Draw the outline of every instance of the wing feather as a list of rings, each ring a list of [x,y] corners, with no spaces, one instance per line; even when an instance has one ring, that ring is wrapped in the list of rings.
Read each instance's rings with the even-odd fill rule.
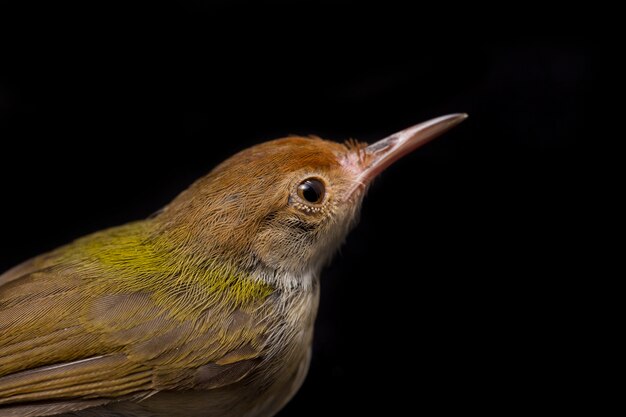
[[[251,311],[240,306],[227,310],[204,309],[197,317],[184,320],[157,302],[151,293],[144,290],[85,294],[85,281],[53,255],[46,256],[25,263],[0,276],[0,417],[38,415],[50,415],[102,405],[112,401],[146,396],[162,390],[200,387],[204,389],[216,388],[238,381],[256,366],[261,355],[260,324],[251,319]]]

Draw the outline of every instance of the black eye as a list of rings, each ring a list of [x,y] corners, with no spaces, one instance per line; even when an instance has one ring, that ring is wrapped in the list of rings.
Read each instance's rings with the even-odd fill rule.
[[[323,199],[325,192],[325,187],[323,183],[318,179],[314,178],[310,178],[303,181],[298,187],[297,192],[300,197],[304,200],[308,202],[313,204],[320,203]]]

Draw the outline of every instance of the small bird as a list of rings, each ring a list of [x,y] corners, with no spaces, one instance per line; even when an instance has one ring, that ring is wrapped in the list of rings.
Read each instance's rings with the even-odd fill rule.
[[[318,305],[320,272],[356,222],[365,192],[373,178],[392,163],[467,118],[465,114],[451,114],[409,128],[368,146],[354,141],[342,144],[317,138],[289,137],[255,145],[227,159],[149,219],[101,231],[25,262],[0,275],[0,417],[52,416],[270,417],[276,414],[300,388],[309,367],[314,323]]]

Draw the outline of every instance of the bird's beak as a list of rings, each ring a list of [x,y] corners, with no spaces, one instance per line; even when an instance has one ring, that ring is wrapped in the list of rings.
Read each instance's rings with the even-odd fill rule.
[[[365,154],[363,160],[364,165],[358,175],[357,182],[363,186],[367,185],[371,180],[397,160],[425,144],[458,124],[469,116],[464,113],[459,113],[439,117],[408,128],[367,146],[364,150]]]

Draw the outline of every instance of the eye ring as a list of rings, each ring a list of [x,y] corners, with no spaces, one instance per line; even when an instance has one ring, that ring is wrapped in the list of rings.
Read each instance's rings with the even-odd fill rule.
[[[297,190],[297,194],[302,200],[308,204],[320,204],[324,200],[326,189],[324,182],[320,179],[315,177],[311,177],[304,180],[298,185]]]

